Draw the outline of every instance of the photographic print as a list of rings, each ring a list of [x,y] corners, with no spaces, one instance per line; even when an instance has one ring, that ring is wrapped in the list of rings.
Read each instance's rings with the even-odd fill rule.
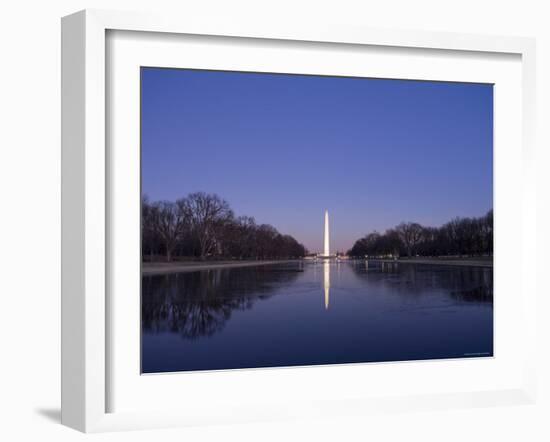
[[[150,373],[489,357],[493,357],[493,88],[492,84],[141,67],[141,373]]]

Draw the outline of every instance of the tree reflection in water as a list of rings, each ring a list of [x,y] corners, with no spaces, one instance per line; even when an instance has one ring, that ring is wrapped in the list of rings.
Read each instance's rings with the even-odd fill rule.
[[[175,332],[188,339],[210,336],[222,330],[234,311],[250,309],[257,300],[266,299],[272,295],[273,291],[293,282],[301,272],[301,263],[278,266],[264,266],[223,269],[217,269],[162,275],[150,275],[142,277],[142,329],[146,332]]]
[[[392,292],[406,296],[424,293],[426,288],[441,289],[456,301],[473,303],[488,304],[493,304],[493,269],[485,267],[465,266],[421,265],[402,263],[388,263],[357,261],[352,265],[355,275],[361,278],[369,278],[369,282],[385,285],[391,285]]]

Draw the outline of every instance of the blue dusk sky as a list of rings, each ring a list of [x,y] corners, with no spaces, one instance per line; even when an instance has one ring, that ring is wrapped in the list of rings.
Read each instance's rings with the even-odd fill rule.
[[[493,207],[493,85],[438,82],[172,69],[142,68],[142,191],[152,200],[173,200],[197,191],[217,194],[229,202],[236,215],[253,216],[258,224],[269,223],[281,232],[292,235],[311,251],[322,251],[324,209],[329,210],[331,225],[331,250],[347,251],[356,239],[374,230],[383,231],[403,221],[414,221],[425,225],[438,226],[457,216],[481,216]]]

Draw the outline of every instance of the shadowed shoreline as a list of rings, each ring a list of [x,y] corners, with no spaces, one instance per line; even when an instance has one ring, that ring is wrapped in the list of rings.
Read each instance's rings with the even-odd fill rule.
[[[142,275],[148,275],[174,273],[182,273],[214,269],[233,268],[255,266],[263,265],[278,264],[299,261],[297,260],[255,260],[251,261],[229,261],[207,262],[181,262],[159,263],[142,263]]]
[[[293,260],[261,260],[227,261],[205,262],[196,261],[160,263],[142,263],[142,275],[156,275],[174,273],[183,273],[206,270],[216,269],[235,268],[256,266],[288,263],[293,262],[304,262],[304,260],[295,259]],[[394,264],[398,263],[403,264],[432,265],[459,266],[482,267],[493,268],[493,259],[443,258],[424,258],[400,259],[396,260],[388,259],[368,259],[369,262],[376,262],[386,264]]]
[[[405,258],[406,259],[399,259],[395,260],[389,259],[369,259],[368,262],[375,262],[392,264],[396,263],[405,264],[434,265],[459,266],[484,267],[493,268],[493,259],[464,259],[458,258],[454,259],[448,258],[413,258],[409,259]]]

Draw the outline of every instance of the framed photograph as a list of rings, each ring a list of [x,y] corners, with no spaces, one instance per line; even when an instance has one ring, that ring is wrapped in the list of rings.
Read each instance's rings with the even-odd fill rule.
[[[531,171],[534,148],[534,40],[522,38],[308,26],[294,28],[266,24],[226,23],[103,11],[84,11],[64,18],[62,24],[62,175],[62,422],[85,432],[379,412],[528,403],[534,400],[536,285],[529,259],[535,252],[535,180]]]

